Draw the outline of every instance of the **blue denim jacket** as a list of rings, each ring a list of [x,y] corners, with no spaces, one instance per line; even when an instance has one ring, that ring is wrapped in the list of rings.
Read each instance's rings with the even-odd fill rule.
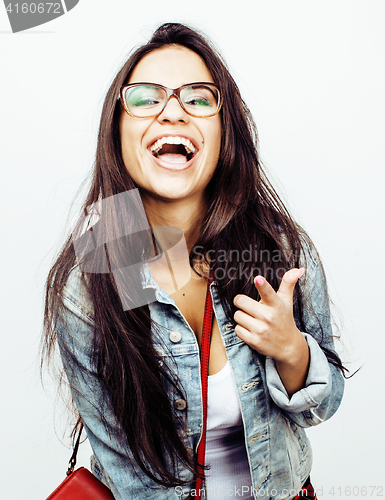
[[[329,363],[319,345],[319,323],[309,309],[303,310],[306,330],[303,334],[307,341],[310,353],[310,364],[305,387],[289,397],[281,381],[273,359],[261,357],[234,333],[234,324],[227,320],[214,281],[210,286],[215,315],[237,387],[244,429],[245,441],[252,482],[252,490],[255,498],[282,500],[294,498],[311,471],[312,453],[304,428],[316,425],[329,418],[335,413],[342,399],[344,380],[339,369]],[[190,481],[190,487],[164,488],[151,480],[143,473],[114,437],[120,429],[110,406],[105,401],[103,390],[92,361],[93,337],[93,306],[80,279],[80,273],[77,266],[71,271],[63,295],[65,308],[57,327],[59,345],[66,374],[72,389],[73,398],[83,420],[93,452],[91,459],[91,471],[110,488],[116,500],[140,499],[167,500],[179,500],[195,494],[193,477],[190,472],[180,468],[178,472],[181,478]],[[172,299],[153,279],[149,266],[145,263],[142,269],[142,286],[155,289],[156,302],[149,304],[151,317],[162,327],[163,345],[156,346],[161,357],[172,356],[177,363],[168,363],[175,368],[186,395],[186,403],[169,389],[169,396],[177,411],[187,412],[187,441],[192,449],[197,450],[202,428],[202,411],[199,349],[194,333]],[[327,337],[325,345],[334,350],[328,303],[322,270],[312,249],[306,248],[306,290]],[[76,357],[84,370],[75,369],[68,353]],[[102,409],[108,428],[102,423],[98,409]],[[169,334],[176,329],[181,335]]]

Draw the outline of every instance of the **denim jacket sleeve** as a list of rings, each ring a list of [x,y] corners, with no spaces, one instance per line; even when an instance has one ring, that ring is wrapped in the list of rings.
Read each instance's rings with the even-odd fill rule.
[[[304,245],[306,254],[302,264],[306,269],[306,277],[305,284],[301,290],[305,299],[303,318],[306,331],[302,332],[308,344],[310,357],[309,369],[305,383],[305,387],[293,394],[290,398],[281,380],[273,358],[266,357],[266,379],[271,398],[287,417],[302,427],[314,426],[331,417],[339,407],[344,389],[344,379],[339,368],[330,363],[320,346],[321,344],[335,353],[330,316],[329,302],[324,274],[316,252],[305,243]]]
[[[140,497],[139,492],[143,492],[144,484],[135,472],[133,462],[124,441],[116,439],[117,435],[122,435],[122,431],[114,414],[107,391],[98,377],[93,352],[94,324],[90,302],[85,293],[85,288],[81,286],[78,272],[75,268],[70,274],[63,295],[64,308],[62,313],[58,319],[56,328],[59,348],[63,365],[71,390],[75,404],[80,413],[83,422],[94,454],[93,461],[96,475],[110,488],[116,500]]]

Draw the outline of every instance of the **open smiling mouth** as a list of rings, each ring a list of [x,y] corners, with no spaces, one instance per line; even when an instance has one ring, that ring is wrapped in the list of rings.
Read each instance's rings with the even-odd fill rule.
[[[197,150],[190,140],[184,137],[162,137],[152,144],[149,149],[152,155],[163,162],[178,164],[185,164],[191,160],[197,152]]]

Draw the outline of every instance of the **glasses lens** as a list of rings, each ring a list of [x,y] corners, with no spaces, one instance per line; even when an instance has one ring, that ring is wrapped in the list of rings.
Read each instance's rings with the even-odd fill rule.
[[[206,116],[213,115],[217,111],[220,99],[219,92],[215,86],[207,84],[202,85],[192,85],[183,89],[180,94],[181,99],[187,111],[193,115],[198,116]]]
[[[138,117],[143,117],[155,115],[162,110],[166,96],[165,90],[157,86],[139,85],[138,86],[130,87],[125,90],[123,96],[127,107],[131,114]]]

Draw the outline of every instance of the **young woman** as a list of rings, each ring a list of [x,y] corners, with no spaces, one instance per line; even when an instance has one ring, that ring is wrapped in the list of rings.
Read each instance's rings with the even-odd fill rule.
[[[206,453],[202,498],[289,499],[307,495],[313,499],[309,476],[313,454],[303,428],[318,424],[332,416],[340,404],[344,387],[343,366],[334,349],[324,271],[311,241],[290,216],[264,175],[258,156],[256,130],[251,116],[221,57],[202,35],[181,24],[168,23],[157,29],[150,41],[132,54],[116,76],[106,96],[101,118],[93,182],[77,225],[48,276],[45,315],[45,353],[49,355],[57,341],[77,410],[93,449],[92,472],[110,488],[116,499],[171,499],[197,497],[195,478],[203,476],[196,454],[206,425]],[[207,421],[203,415],[200,358],[206,297],[214,309],[208,370]]]

